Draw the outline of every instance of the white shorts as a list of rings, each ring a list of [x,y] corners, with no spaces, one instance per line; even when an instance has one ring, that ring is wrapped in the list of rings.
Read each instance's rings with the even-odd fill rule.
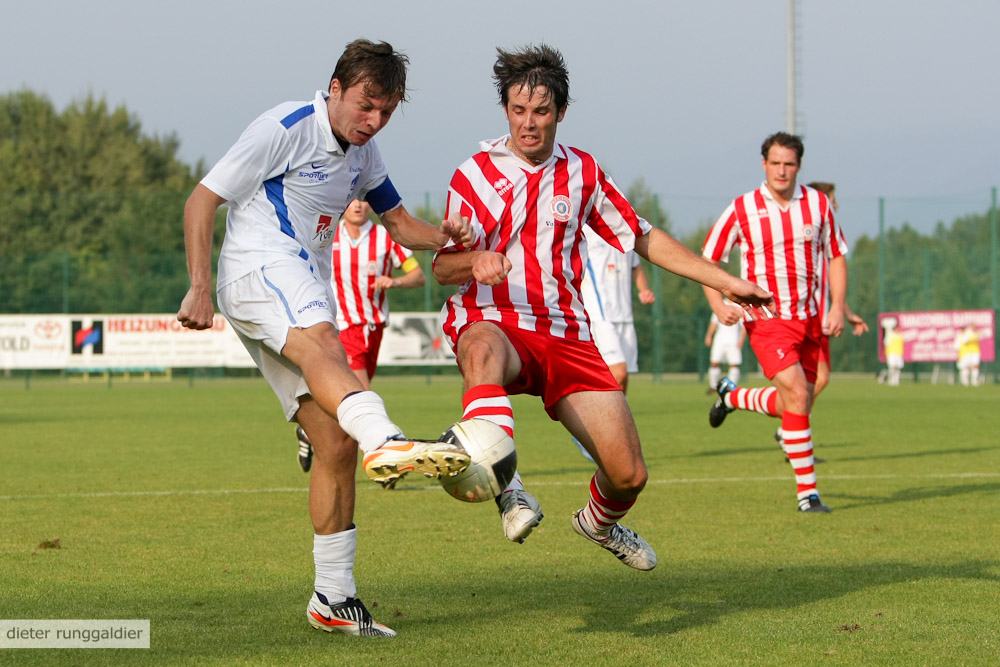
[[[737,366],[742,364],[742,351],[739,346],[732,344],[727,344],[721,345],[713,342],[710,351],[710,363],[715,364],[725,363],[732,366]]]
[[[981,361],[981,353],[972,353],[964,356],[957,361],[957,369],[970,369],[978,367]]]
[[[634,324],[630,322],[620,322],[595,321],[591,323],[591,331],[595,344],[608,367],[619,364],[626,364],[626,370],[629,374],[638,372],[637,360],[638,356],[637,347],[637,338]]]
[[[891,355],[886,355],[886,363],[888,368],[895,369],[902,369],[904,366],[904,359],[902,355],[889,354]]]
[[[290,328],[307,328],[322,322],[328,322],[335,326],[335,303],[330,287],[311,272],[307,264],[297,260],[282,260],[261,267],[219,289],[217,296],[220,310],[231,324],[266,380],[280,401],[287,421],[293,421],[299,406],[299,397],[310,393],[300,369],[281,355]]]

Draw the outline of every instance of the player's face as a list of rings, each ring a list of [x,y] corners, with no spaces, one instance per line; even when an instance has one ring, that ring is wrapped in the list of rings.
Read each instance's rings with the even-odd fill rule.
[[[795,150],[774,143],[769,149],[767,157],[763,161],[767,185],[774,195],[785,200],[790,200],[794,194],[799,163]]]
[[[359,82],[346,89],[342,88],[339,80],[335,79],[330,84],[330,97],[327,104],[332,128],[335,135],[341,140],[357,146],[364,145],[387,124],[400,101],[398,97],[383,97],[373,94],[378,91],[366,90],[366,85],[364,81]]]
[[[345,211],[342,218],[348,223],[359,227],[369,219],[371,211],[370,205],[365,201],[354,199]]]
[[[557,124],[562,121],[566,109],[558,110],[552,97],[545,86],[538,86],[532,90],[522,87],[516,88],[512,87],[508,92],[508,101],[505,111],[509,126],[514,152],[520,154],[536,164],[542,162],[552,155],[555,143]]]

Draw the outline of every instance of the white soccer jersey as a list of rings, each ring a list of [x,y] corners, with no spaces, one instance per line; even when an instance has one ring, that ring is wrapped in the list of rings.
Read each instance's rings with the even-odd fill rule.
[[[470,322],[487,320],[567,339],[590,340],[589,324],[579,291],[589,251],[582,227],[589,226],[620,252],[632,250],[637,237],[650,232],[651,226],[639,217],[611,179],[606,176],[592,156],[577,149],[555,144],[553,155],[539,166],[528,166],[504,146],[510,135],[480,144],[481,151],[463,163],[454,174],[448,193],[448,215],[458,211],[482,231],[473,249],[502,252],[514,265],[503,284],[491,287],[469,280],[444,305],[442,316],[444,330],[454,345],[459,331]],[[453,243],[441,252],[458,251]]]
[[[709,321],[716,324],[716,331],[713,337],[712,346],[713,350],[716,346],[723,348],[732,346],[735,347],[739,346],[741,336],[744,326],[742,320],[732,325],[725,325],[720,322],[717,315],[713,313]]]
[[[327,93],[318,91],[313,102],[285,102],[259,116],[204,178],[202,184],[229,202],[226,233],[220,256],[217,283],[221,287],[262,265],[278,260],[299,256],[325,281],[330,281],[330,244],[342,213],[354,198],[366,199],[378,214],[400,205],[400,200],[391,183],[375,142],[371,140],[363,146],[349,146],[345,154],[333,134],[326,105]]]
[[[710,230],[703,249],[704,257],[714,261],[727,261],[732,247],[738,242],[742,253],[741,276],[773,293],[779,318],[802,320],[819,314],[820,310],[816,294],[819,285],[821,264],[824,258],[831,259],[845,255],[848,249],[842,231],[835,223],[832,208],[826,195],[808,186],[799,186],[787,209],[782,209],[765,185],[735,199]]]
[[[591,321],[601,320],[616,323],[630,323],[634,322],[632,304],[632,270],[640,264],[640,259],[636,253],[631,250],[623,254],[605,242],[590,227],[585,227],[584,232],[587,239],[588,260],[581,290],[583,301]]]
[[[388,321],[389,312],[386,290],[375,290],[375,281],[378,276],[391,275],[394,268],[400,268],[407,259],[412,256],[412,252],[392,240],[384,227],[369,221],[361,225],[359,239],[352,239],[345,223],[340,221],[337,236],[332,245],[332,283],[337,305],[337,325],[341,330],[349,326],[366,324],[381,325]]]

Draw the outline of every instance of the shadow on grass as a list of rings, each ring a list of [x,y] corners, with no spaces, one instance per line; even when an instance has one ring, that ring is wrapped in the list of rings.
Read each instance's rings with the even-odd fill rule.
[[[792,609],[882,586],[946,578],[1000,582],[1000,575],[990,571],[1000,566],[1000,561],[992,560],[929,566],[900,562],[887,562],[835,567],[813,566],[774,568],[750,568],[722,573],[718,572],[669,574],[644,585],[636,585],[634,577],[614,585],[610,580],[600,587],[594,587],[592,582],[580,582],[576,588],[576,603],[587,607],[579,633],[627,632],[639,637],[675,634],[687,630],[716,624],[729,615],[756,611]],[[546,598],[557,600],[565,596],[565,580],[556,590],[536,592],[535,600],[544,606]],[[671,616],[661,620],[646,620],[654,611],[657,616]],[[553,609],[554,614],[564,613],[558,609]]]
[[[902,489],[886,496],[858,496],[847,494],[830,494],[829,498],[848,499],[848,504],[836,503],[836,509],[840,510],[920,501],[932,499],[948,498],[977,493],[1000,493],[1000,483],[985,483],[983,484],[966,484],[947,486],[931,486]]]

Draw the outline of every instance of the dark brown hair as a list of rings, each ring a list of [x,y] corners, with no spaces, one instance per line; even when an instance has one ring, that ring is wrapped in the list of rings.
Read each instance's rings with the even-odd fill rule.
[[[569,75],[564,59],[559,51],[544,44],[536,46],[531,45],[509,52],[497,47],[498,56],[493,69],[493,78],[499,94],[502,105],[506,108],[509,100],[509,92],[512,87],[525,88],[532,92],[537,86],[545,86],[548,95],[555,103],[557,111],[562,111],[569,103]]]
[[[797,156],[797,161],[801,163],[804,152],[804,144],[799,136],[783,132],[778,132],[767,137],[762,144],[761,152],[764,159],[767,159],[770,148],[775,144],[795,151]]]
[[[374,43],[366,39],[358,39],[348,44],[336,65],[330,81],[337,79],[340,83],[342,91],[347,89],[360,82],[364,82],[366,94],[376,97],[397,97],[402,101],[406,101],[406,71],[409,61],[407,56],[394,50],[392,46],[385,42]]]

